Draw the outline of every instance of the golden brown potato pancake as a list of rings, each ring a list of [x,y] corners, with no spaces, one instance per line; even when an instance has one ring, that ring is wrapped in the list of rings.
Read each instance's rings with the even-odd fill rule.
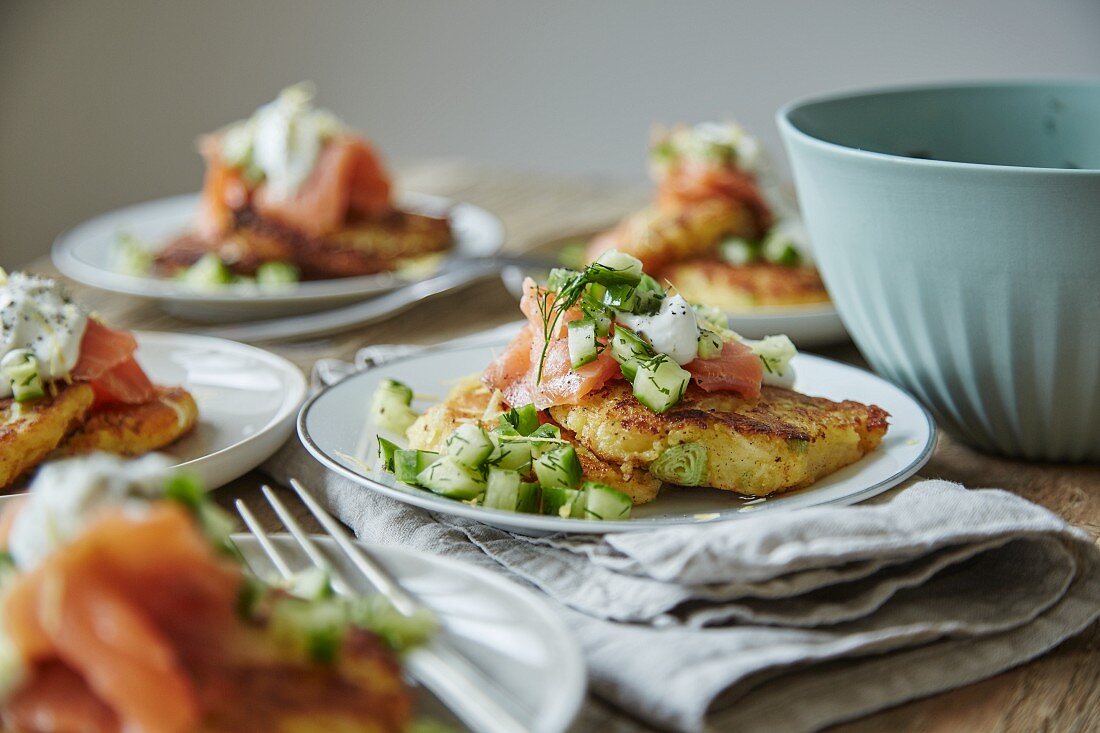
[[[700,258],[669,264],[660,271],[657,279],[669,281],[689,302],[703,303],[727,312],[745,311],[764,306],[814,305],[828,303],[829,297],[818,271],[810,266],[789,267],[765,262],[757,262],[740,265],[732,265],[716,259]]]
[[[639,403],[626,382],[614,381],[586,397],[580,404],[551,407],[550,414],[596,456],[611,465],[646,467],[671,446],[692,441],[708,448],[708,466],[703,485],[754,496],[761,496],[805,486],[856,461],[877,447],[886,431],[888,414],[877,406],[848,401],[840,402],[803,395],[791,390],[765,386],[759,398],[749,401],[727,392],[706,393],[693,383],[682,401],[663,414],[656,414]]]
[[[92,412],[60,446],[58,452],[64,456],[95,451],[104,451],[125,456],[137,456],[165,447],[193,429],[198,417],[197,406],[192,396],[181,387],[158,387],[156,399],[137,405],[119,405],[101,408]]]
[[[453,241],[449,219],[396,210],[384,218],[350,222],[346,227],[321,237],[312,237],[246,209],[236,213],[234,229],[219,241],[211,243],[195,234],[185,234],[169,244],[156,256],[155,267],[158,274],[170,277],[193,264],[205,254],[214,253],[237,275],[250,276],[265,262],[288,262],[297,266],[304,280],[326,279],[366,275],[395,270],[411,259],[447,250]]]
[[[23,474],[43,461],[87,415],[94,400],[94,390],[87,383],[77,383],[60,388],[56,395],[28,402],[18,403],[11,399],[0,400],[0,488],[6,488]]]
[[[594,261],[607,249],[617,249],[640,259],[646,272],[657,273],[669,263],[713,253],[720,239],[731,236],[753,239],[757,236],[756,220],[751,209],[741,202],[713,199],[686,206],[652,206],[630,215],[613,229],[594,238],[586,250],[587,261]]]

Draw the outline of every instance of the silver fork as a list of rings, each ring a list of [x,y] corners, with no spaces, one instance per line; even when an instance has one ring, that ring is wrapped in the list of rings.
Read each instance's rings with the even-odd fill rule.
[[[529,728],[521,723],[515,704],[501,691],[498,685],[445,638],[446,630],[442,628],[432,640],[408,653],[403,660],[405,668],[412,678],[429,690],[468,727],[477,733],[525,733]],[[350,537],[340,524],[327,513],[297,480],[291,479],[290,483],[301,500],[348,559],[376,590],[387,598],[401,614],[408,615],[426,607]],[[356,594],[351,584],[332,564],[318,545],[301,527],[285,505],[268,486],[264,485],[262,490],[266,499],[311,563],[329,574],[334,592],[347,596]],[[292,577],[294,570],[242,500],[237,499],[236,506],[239,515],[277,572],[285,578]]]

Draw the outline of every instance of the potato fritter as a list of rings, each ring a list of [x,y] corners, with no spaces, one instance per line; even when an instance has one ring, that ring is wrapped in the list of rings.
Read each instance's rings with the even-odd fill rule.
[[[249,208],[236,212],[234,228],[217,242],[209,241],[194,233],[185,234],[173,241],[156,255],[155,266],[158,274],[170,277],[189,267],[206,254],[215,253],[235,275],[252,276],[264,262],[285,261],[297,266],[304,281],[366,275],[395,270],[411,259],[443,251],[453,243],[449,219],[396,210],[384,218],[349,222],[347,227],[320,237],[308,236],[293,228],[260,216]]]
[[[689,258],[707,255],[714,251],[720,239],[731,236],[754,239],[758,233],[755,218],[750,208],[741,202],[713,199],[686,206],[652,206],[630,215],[613,229],[593,239],[586,251],[588,261],[594,261],[606,250],[617,249],[640,259],[646,272],[657,272],[667,264]]]
[[[660,281],[668,280],[689,302],[704,303],[727,312],[745,311],[764,306],[810,305],[828,303],[829,297],[818,271],[812,267],[791,267],[765,262],[757,262],[740,265],[732,265],[716,259],[695,259],[668,264],[658,275]]]
[[[413,715],[413,695],[403,679],[398,658],[373,635],[360,629],[352,629],[333,665],[280,664],[272,660],[223,672],[219,680],[220,689],[211,702],[212,709],[204,722],[203,731],[260,731],[275,733],[401,733],[409,730]]]
[[[11,399],[0,400],[0,488],[6,488],[23,474],[43,461],[87,415],[94,400],[94,390],[86,382],[64,386],[56,395],[28,402],[18,403]]]
[[[877,447],[887,429],[888,414],[878,406],[806,396],[787,389],[765,386],[758,399],[746,400],[727,392],[707,393],[692,384],[679,404],[662,414],[653,413],[638,402],[627,383],[616,381],[587,396],[580,404],[550,407],[551,414],[562,426],[574,432],[578,441],[607,463],[646,467],[669,447],[686,442],[697,442],[708,449],[708,468],[703,485],[759,497],[804,486],[849,465]]]
[[[444,400],[428,409],[406,432],[411,447],[423,450],[439,451],[448,435],[464,422],[476,419],[486,430],[497,425],[497,421],[482,419],[494,396],[475,376],[464,380],[455,386]],[[570,431],[562,429],[562,437],[575,445],[585,479],[600,482],[619,490],[631,497],[634,504],[641,504],[654,500],[662,483],[643,469],[632,464],[623,466],[602,459],[578,441]]]
[[[95,451],[104,451],[124,456],[138,456],[168,445],[193,429],[197,421],[198,411],[194,399],[185,389],[178,387],[157,387],[156,399],[137,405],[118,405],[97,409],[60,445],[58,452],[64,456]]]

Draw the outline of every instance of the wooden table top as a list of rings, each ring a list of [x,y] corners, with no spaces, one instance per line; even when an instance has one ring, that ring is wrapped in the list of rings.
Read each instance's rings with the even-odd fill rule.
[[[1100,623],[1041,658],[982,682],[891,709],[834,729],[851,733],[878,731],[1100,731]],[[447,196],[480,205],[500,216],[506,227],[509,251],[522,251],[547,240],[589,232],[608,224],[647,199],[646,189],[605,181],[555,178],[489,168],[462,161],[432,161],[401,167],[399,182],[404,188]],[[922,475],[956,481],[970,487],[997,487],[1012,491],[1055,512],[1096,538],[1100,537],[1100,466],[1025,463],[982,455],[944,435]],[[465,291],[460,307],[448,296],[424,303],[391,320],[327,339],[265,345],[307,371],[319,357],[350,358],[358,347],[379,343],[434,343],[516,319],[516,302],[498,282],[490,282],[487,286]],[[151,330],[188,330],[189,324],[166,315],[149,302],[70,284],[77,297],[115,326]],[[257,509],[263,504],[257,491],[265,477],[255,471],[213,492],[226,507],[241,496]],[[859,364],[865,364],[853,344],[821,350],[826,356]],[[28,269],[45,274],[57,274],[46,257],[29,264]],[[267,526],[276,526],[272,516],[260,517]]]

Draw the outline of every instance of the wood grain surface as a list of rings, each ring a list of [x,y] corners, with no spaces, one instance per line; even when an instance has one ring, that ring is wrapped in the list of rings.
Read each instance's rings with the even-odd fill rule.
[[[906,704],[833,729],[847,733],[868,733],[872,731],[1040,731],[1079,732],[1100,730],[1100,623],[1037,660],[977,684]],[[462,161],[427,161],[400,168],[400,184],[409,189],[448,196],[480,205],[500,216],[506,227],[509,251],[524,251],[552,239],[589,232],[611,222],[646,199],[646,189],[608,181],[563,179],[489,168]],[[934,455],[921,475],[960,482],[969,487],[1002,487],[1046,507],[1088,532],[1095,541],[1100,535],[1100,466],[1023,463],[977,453],[949,436],[942,436]],[[498,281],[427,302],[389,321],[327,339],[262,345],[290,359],[307,372],[314,361],[322,357],[349,358],[360,346],[382,343],[433,343],[517,319],[516,302]],[[190,324],[162,313],[153,303],[70,284],[76,296],[113,325],[148,330],[189,330]],[[240,496],[258,510],[263,504],[258,491],[264,477],[255,471],[214,492],[217,500],[228,507]],[[821,350],[828,357],[865,365],[855,346],[848,344]],[[28,265],[32,271],[57,275],[46,257]],[[269,527],[277,526],[272,516],[264,511],[260,517]]]

